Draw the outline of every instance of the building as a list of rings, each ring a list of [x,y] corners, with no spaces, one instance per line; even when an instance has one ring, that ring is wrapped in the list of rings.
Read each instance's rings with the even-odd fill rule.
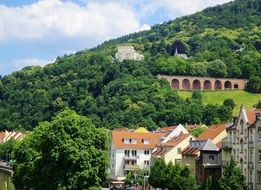
[[[0,143],[5,143],[7,141],[12,139],[17,140],[22,140],[24,138],[25,134],[20,132],[10,131],[12,132],[7,131],[4,131],[0,132]]]
[[[118,61],[131,60],[140,61],[144,59],[144,56],[138,52],[136,51],[135,50],[133,46],[120,46],[118,47],[118,51],[115,55],[115,57]]]
[[[192,170],[192,174],[195,176],[199,183],[201,183],[212,171],[212,175],[214,171],[208,170],[209,167],[213,167],[215,171],[216,175],[216,177],[218,177],[218,173],[221,173],[221,165],[221,158],[220,149],[218,146],[221,140],[227,136],[226,127],[225,123],[220,125],[215,125],[211,127],[204,132],[195,140],[193,140],[189,142],[189,146],[184,149],[181,154],[182,154],[182,163],[187,166]],[[204,172],[203,169],[206,169]]]
[[[163,145],[174,147],[174,153],[179,148],[185,147],[185,145],[179,146],[180,143],[185,143],[185,140],[187,140],[187,144],[190,136],[188,132],[182,125],[177,125],[179,126],[175,126],[160,128],[154,132],[150,132],[143,128],[139,128],[135,130],[123,128],[119,129],[112,130],[112,141],[110,153],[110,177],[111,181],[119,182],[124,180],[126,175],[130,173],[134,175],[141,169],[150,170],[152,159],[152,154],[156,151],[158,146]],[[169,158],[173,160],[177,159],[181,159],[181,155],[174,158]],[[172,154],[166,156],[173,155]]]
[[[136,130],[116,130],[112,131],[112,138],[110,162],[110,179],[114,181],[123,181],[128,173],[135,174],[141,169],[145,169],[149,170],[151,162],[151,155],[153,150],[157,144],[160,144],[161,138],[167,134],[161,133],[150,132],[143,128],[140,128]]]
[[[183,54],[178,53],[178,49],[176,47],[175,51],[174,56],[179,57],[181,57],[185,59],[188,59],[187,53],[186,55],[185,53]]]
[[[181,132],[180,134],[171,138],[166,142],[159,144],[153,153],[153,159],[162,158],[164,159],[166,163],[172,162],[174,164],[181,163],[182,155],[181,153],[183,149],[184,149],[189,145],[189,141],[192,140],[194,140],[194,137],[189,134],[185,134]]]
[[[232,123],[227,127],[228,137],[223,140],[223,152],[222,157],[223,163],[223,167],[226,167],[232,157],[236,162],[245,177],[248,189],[252,190],[256,190],[261,189],[261,120],[261,110],[256,109],[251,111],[247,111],[242,105],[240,111],[240,112],[237,118],[235,118],[233,123]]]

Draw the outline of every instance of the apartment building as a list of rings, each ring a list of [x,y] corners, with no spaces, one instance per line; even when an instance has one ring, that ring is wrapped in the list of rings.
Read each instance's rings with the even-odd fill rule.
[[[226,167],[232,157],[240,168],[242,172],[245,177],[247,185],[249,190],[257,190],[261,189],[261,120],[261,110],[255,109],[251,111],[247,111],[242,105],[240,111],[240,112],[237,118],[235,118],[234,122],[227,127],[228,137],[223,140],[223,146],[222,163],[223,167]]]

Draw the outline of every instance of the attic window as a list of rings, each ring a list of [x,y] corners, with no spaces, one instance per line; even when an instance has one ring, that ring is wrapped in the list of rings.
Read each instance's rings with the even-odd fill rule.
[[[130,144],[130,139],[122,139],[123,143],[126,144]]]
[[[135,139],[128,139],[130,140],[130,144],[136,144],[137,140]]]
[[[142,143],[145,144],[149,144],[149,140],[147,139],[142,139]]]

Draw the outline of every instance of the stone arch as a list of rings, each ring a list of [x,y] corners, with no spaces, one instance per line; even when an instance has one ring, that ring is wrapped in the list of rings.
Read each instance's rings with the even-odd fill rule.
[[[179,89],[179,80],[177,79],[173,79],[171,83],[172,88],[177,89]]]
[[[184,79],[182,82],[182,87],[185,91],[185,89],[190,89],[190,81],[188,79]]]
[[[227,89],[232,89],[232,85],[230,81],[226,81],[224,84],[224,88]]]
[[[209,80],[205,80],[207,81],[204,81],[204,89],[207,90],[211,90],[211,82]]]
[[[222,84],[220,80],[216,80],[214,84],[214,89],[219,90],[223,89],[222,88]]]
[[[239,85],[238,84],[234,84],[234,89],[238,89],[239,87]]]
[[[201,84],[199,80],[197,79],[195,79],[192,84],[193,89],[200,90],[201,88]]]

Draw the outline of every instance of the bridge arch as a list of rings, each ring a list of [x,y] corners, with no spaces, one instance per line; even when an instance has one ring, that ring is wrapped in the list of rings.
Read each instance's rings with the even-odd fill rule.
[[[220,80],[216,80],[214,84],[214,89],[217,90],[221,90],[222,88],[222,84]]]
[[[191,88],[190,85],[190,81],[188,79],[184,79],[182,82],[182,88],[185,90],[189,90]]]
[[[225,81],[224,86],[225,89],[232,89],[232,85],[230,81]]]
[[[201,88],[201,82],[197,79],[195,79],[192,84],[192,88],[196,90],[200,90]]]
[[[205,80],[207,81],[204,81],[204,86],[202,87],[206,90],[211,90],[212,86],[210,81],[209,80]]]
[[[171,83],[172,88],[177,89],[179,89],[179,80],[177,79],[173,79]]]

